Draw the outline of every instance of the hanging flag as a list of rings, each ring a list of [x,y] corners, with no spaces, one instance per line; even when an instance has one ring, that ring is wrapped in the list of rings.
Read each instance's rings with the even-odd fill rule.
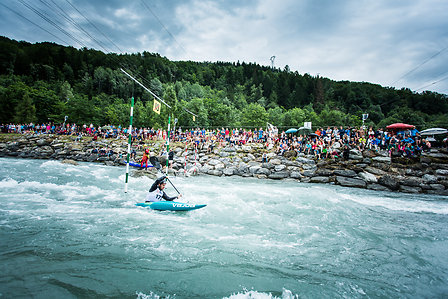
[[[193,114],[193,121],[195,121],[195,116]]]
[[[154,99],[153,110],[155,112],[158,114],[160,114],[161,106],[160,102],[158,102],[158,101]]]

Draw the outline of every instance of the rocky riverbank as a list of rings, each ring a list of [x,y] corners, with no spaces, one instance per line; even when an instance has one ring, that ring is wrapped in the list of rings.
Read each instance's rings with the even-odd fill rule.
[[[287,152],[284,157],[271,152],[267,152],[267,161],[262,164],[262,156],[265,151],[262,145],[256,144],[241,146],[230,146],[214,150],[211,154],[204,150],[195,153],[191,148],[185,152],[185,144],[171,144],[175,154],[173,170],[183,174],[186,154],[188,172],[192,173],[225,176],[256,177],[262,179],[291,179],[302,182],[321,183],[327,183],[351,187],[388,191],[435,194],[448,196],[448,149],[432,150],[428,153],[423,153],[421,157],[415,158],[389,157],[384,153],[367,150],[361,152],[357,150],[350,150],[349,159],[345,161],[337,160],[315,160],[311,157],[303,155],[295,156]],[[93,162],[99,162],[109,165],[124,165],[124,159],[127,149],[127,141],[109,139],[93,141],[88,137],[76,142],[74,137],[47,135],[0,135],[0,157],[7,157],[63,160]],[[162,145],[154,142],[148,145],[154,150]],[[142,157],[142,150],[137,152],[137,157]],[[95,151],[104,149],[105,155]]]

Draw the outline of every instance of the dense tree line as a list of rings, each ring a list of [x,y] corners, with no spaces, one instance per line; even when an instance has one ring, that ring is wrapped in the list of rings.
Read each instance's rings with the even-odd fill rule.
[[[334,81],[327,78],[317,77],[290,71],[288,66],[281,70],[250,63],[171,61],[154,53],[118,54],[102,52],[88,48],[78,49],[45,42],[33,44],[11,40],[0,36],[0,123],[17,122],[62,122],[66,114],[71,122],[84,123],[126,125],[129,121],[130,99],[133,95],[136,100],[135,115],[135,126],[160,126],[165,125],[168,113],[178,118],[180,126],[223,127],[264,127],[267,121],[280,127],[299,127],[306,121],[312,121],[314,126],[360,126],[362,113],[370,114],[366,124],[382,127],[394,122],[404,122],[414,124],[419,128],[434,126],[448,127],[448,99],[446,95],[431,92],[415,93],[408,89],[398,90],[364,82]],[[152,112],[153,97],[121,72],[120,68],[124,68],[174,108],[170,111],[163,107],[160,116]],[[186,109],[198,115],[195,122]]]

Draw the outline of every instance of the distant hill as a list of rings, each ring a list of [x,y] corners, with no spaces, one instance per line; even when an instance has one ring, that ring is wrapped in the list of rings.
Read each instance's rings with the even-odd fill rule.
[[[160,126],[165,125],[168,113],[179,119],[178,125],[185,127],[195,126],[208,127],[264,127],[267,121],[281,127],[301,127],[304,121],[312,121],[314,126],[361,126],[361,114],[366,113],[370,114],[366,124],[381,127],[394,122],[412,123],[419,128],[448,126],[448,96],[429,91],[415,93],[408,89],[398,90],[364,82],[334,81],[330,79],[291,72],[287,66],[282,70],[251,63],[172,61],[155,53],[113,54],[85,48],[79,49],[46,42],[33,44],[0,36],[0,122],[61,122],[66,114],[71,122],[84,123],[126,125],[129,121],[130,96],[136,99],[135,126]],[[121,72],[121,67],[136,77],[146,86],[173,106],[171,112],[163,108],[160,116],[152,112],[152,97]],[[186,109],[198,115],[195,122]]]

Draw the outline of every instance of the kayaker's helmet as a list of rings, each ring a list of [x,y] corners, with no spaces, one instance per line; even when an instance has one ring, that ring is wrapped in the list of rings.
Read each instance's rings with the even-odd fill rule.
[[[146,154],[149,154],[149,149],[148,148],[145,150]]]

